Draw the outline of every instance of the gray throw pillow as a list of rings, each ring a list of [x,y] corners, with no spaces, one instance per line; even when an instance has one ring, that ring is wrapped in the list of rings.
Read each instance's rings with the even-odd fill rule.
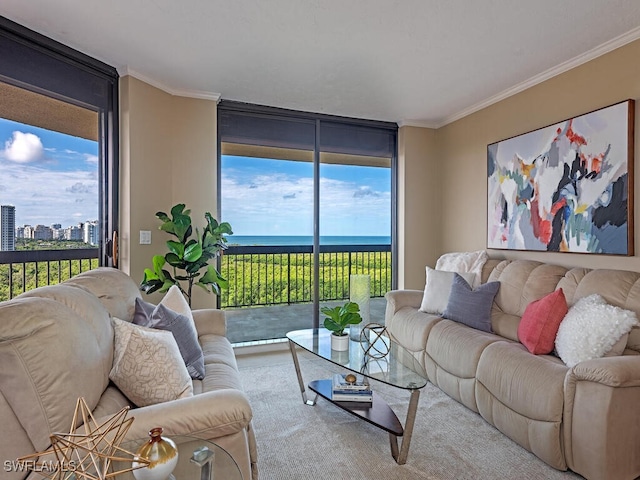
[[[443,313],[444,317],[477,329],[492,333],[491,320],[491,310],[494,299],[500,286],[499,282],[491,282],[478,286],[475,290],[459,275],[455,273],[447,306]]]
[[[203,379],[205,374],[204,361],[204,355],[201,347],[198,341],[197,334],[194,328],[193,323],[189,318],[170,309],[161,303],[157,305],[144,301],[140,298],[136,298],[135,314],[132,323],[147,327],[170,331],[173,334],[190,376],[195,379]]]

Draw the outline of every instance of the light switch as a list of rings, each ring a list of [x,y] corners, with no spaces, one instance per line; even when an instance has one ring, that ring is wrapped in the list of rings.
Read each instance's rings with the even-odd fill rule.
[[[142,229],[139,233],[140,237],[139,243],[142,245],[150,245],[151,243],[151,231],[142,231]]]

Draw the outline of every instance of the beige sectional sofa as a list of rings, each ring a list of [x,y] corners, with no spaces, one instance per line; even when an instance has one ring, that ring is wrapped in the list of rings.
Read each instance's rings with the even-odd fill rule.
[[[193,317],[204,355],[205,373],[203,380],[192,380],[193,396],[136,408],[109,379],[114,355],[114,331],[110,316],[131,322],[134,315],[136,298],[140,296],[138,285],[128,276],[116,269],[100,268],[79,275],[59,285],[38,288],[9,301],[0,303],[0,422],[2,429],[0,436],[0,457],[5,462],[50,447],[50,432],[69,432],[77,397],[83,397],[98,422],[119,411],[126,405],[133,407],[128,414],[135,418],[122,446],[131,448],[148,439],[148,431],[155,426],[162,426],[167,437],[186,435],[213,441],[231,454],[246,480],[257,478],[255,439],[251,428],[252,410],[243,390],[233,350],[225,335],[226,327],[224,313],[216,309],[194,310]],[[26,473],[13,471],[4,464],[0,472],[0,479],[24,478]]]
[[[564,267],[536,262],[489,259],[482,268],[482,282],[499,281],[500,286],[491,310],[492,333],[481,331],[419,310],[424,291],[410,290],[387,292],[386,325],[392,337],[411,351],[424,366],[431,382],[450,396],[481,415],[489,423],[550,465],[561,470],[570,469],[591,480],[632,479],[640,477],[640,328],[633,327],[622,355],[588,360],[569,368],[555,355],[532,355],[518,340],[518,325],[527,305],[559,288],[563,290],[569,307],[582,298],[598,292],[609,304],[633,311],[640,317],[640,272]]]

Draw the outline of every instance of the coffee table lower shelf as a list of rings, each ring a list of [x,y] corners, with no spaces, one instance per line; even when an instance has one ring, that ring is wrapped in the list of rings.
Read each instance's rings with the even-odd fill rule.
[[[403,436],[404,432],[403,426],[396,415],[393,411],[380,395],[373,391],[373,402],[367,405],[359,402],[354,402],[334,401],[332,398],[332,383],[330,379],[328,380],[316,380],[312,381],[308,384],[309,389],[336,406],[380,428],[397,437]]]

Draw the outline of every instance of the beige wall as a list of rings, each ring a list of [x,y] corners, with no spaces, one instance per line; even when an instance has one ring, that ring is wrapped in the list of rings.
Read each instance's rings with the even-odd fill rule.
[[[437,130],[437,143],[442,155],[439,160],[442,166],[442,220],[440,225],[442,253],[449,251],[471,251],[486,248],[486,233],[487,165],[486,148],[488,144],[631,98],[636,100],[636,119],[640,119],[640,41],[636,41],[612,52]],[[603,255],[534,252],[518,252],[499,250],[489,250],[490,256],[504,258],[525,258],[569,266],[602,267],[640,271],[640,234],[635,220],[635,257]],[[639,137],[640,128],[636,128],[635,171],[640,172],[638,168],[640,149]],[[634,210],[639,211],[640,195],[636,194]],[[640,182],[636,177],[636,192]]]
[[[217,216],[216,183],[217,160],[216,151],[216,101],[173,96],[130,76],[120,78],[121,139],[120,196],[120,268],[131,275],[136,281],[142,281],[144,269],[150,267],[153,255],[167,253],[165,242],[171,237],[158,229],[160,222],[155,216],[156,211],[168,212],[175,203],[185,203],[192,211],[192,216],[195,226],[201,227],[205,224],[204,212],[208,211]],[[193,307],[215,306],[215,297],[198,290],[193,299]],[[139,245],[139,230],[150,230],[152,234],[152,245]],[[149,301],[159,301],[160,295],[149,296]]]
[[[425,265],[434,265],[441,251],[439,230],[437,226],[441,224],[441,203],[442,193],[440,185],[441,167],[440,157],[437,151],[435,130],[407,126],[399,128],[398,141],[398,197],[397,201],[398,251],[398,288],[425,288]]]

